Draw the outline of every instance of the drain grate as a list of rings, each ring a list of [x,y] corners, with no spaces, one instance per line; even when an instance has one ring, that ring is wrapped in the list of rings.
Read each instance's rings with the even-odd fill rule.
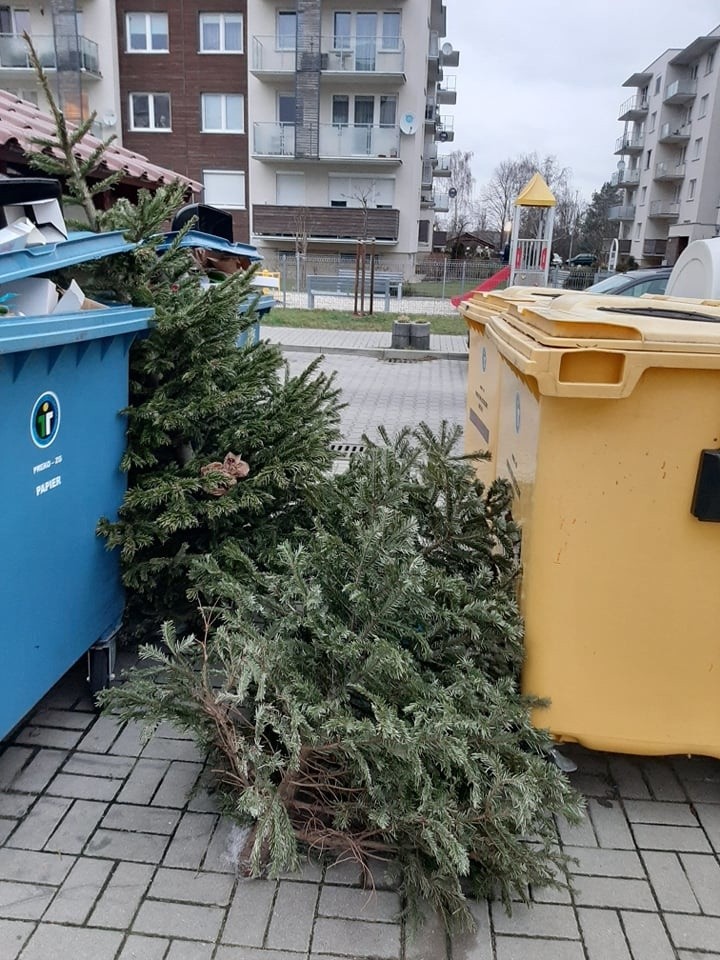
[[[404,364],[423,363],[434,358],[426,357],[414,357],[410,358],[394,357],[381,358],[386,362],[392,364]]]
[[[365,445],[361,443],[350,443],[334,442],[329,445],[329,449],[340,456],[345,457],[350,457],[364,451]]]

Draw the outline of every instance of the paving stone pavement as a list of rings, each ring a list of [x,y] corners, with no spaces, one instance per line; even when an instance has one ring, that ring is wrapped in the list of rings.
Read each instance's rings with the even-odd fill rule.
[[[375,895],[361,888],[357,871],[348,864],[306,864],[298,875],[251,882],[237,877],[231,854],[236,842],[231,824],[217,813],[205,760],[193,743],[166,724],[145,744],[137,726],[96,714],[87,691],[82,662],[65,675],[20,728],[2,744],[0,756],[0,960],[401,960],[709,960],[720,957],[720,760],[682,757],[645,758],[594,753],[575,746],[563,749],[579,766],[571,778],[587,798],[587,817],[579,827],[557,822],[558,845],[575,858],[571,873],[572,890],[531,889],[529,908],[518,901],[510,917],[497,902],[472,904],[477,931],[448,939],[433,915],[414,937],[397,917],[402,905],[396,891],[378,869]],[[450,369],[462,361],[436,360],[406,366],[417,378],[414,400],[387,399],[385,377],[394,389],[400,368],[359,356],[339,375],[353,406],[366,402],[364,427],[372,430],[378,416],[393,428],[414,414],[417,421],[464,409],[464,377]],[[353,439],[359,425],[350,415],[342,425]],[[367,385],[377,370],[386,370],[371,387]],[[291,364],[304,362],[300,352],[291,355]],[[410,381],[400,391],[412,395]]]

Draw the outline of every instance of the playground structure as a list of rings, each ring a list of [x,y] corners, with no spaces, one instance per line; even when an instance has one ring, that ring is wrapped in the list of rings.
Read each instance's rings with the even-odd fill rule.
[[[496,288],[504,281],[508,281],[508,286],[546,287],[548,282],[556,200],[542,176],[536,172],[519,194],[514,203],[515,209],[511,234],[509,264],[475,288],[451,299],[451,303],[457,307],[460,303],[469,299],[477,292],[489,292]],[[520,231],[528,224],[535,232],[535,237],[520,237]],[[530,211],[534,216],[525,216]]]

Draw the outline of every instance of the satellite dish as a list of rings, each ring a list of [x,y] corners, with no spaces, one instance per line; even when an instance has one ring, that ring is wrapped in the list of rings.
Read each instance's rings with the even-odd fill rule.
[[[410,135],[416,133],[418,126],[417,117],[412,113],[406,113],[402,115],[399,123],[400,131],[404,134]]]
[[[452,199],[454,199],[457,195],[457,189],[454,187],[450,187],[448,191],[448,196]]]
[[[450,56],[453,52],[453,48],[451,42],[444,42],[441,48],[441,51],[444,56]]]
[[[448,139],[448,135],[447,131],[444,130],[439,133],[438,138],[441,142],[446,142]]]

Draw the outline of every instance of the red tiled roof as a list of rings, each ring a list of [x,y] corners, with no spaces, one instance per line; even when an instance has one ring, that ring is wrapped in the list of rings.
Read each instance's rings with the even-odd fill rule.
[[[38,147],[31,142],[33,137],[48,137],[54,135],[55,127],[52,117],[31,103],[20,99],[4,90],[0,90],[0,147],[16,144],[25,153],[38,153]],[[149,187],[157,186],[179,180],[195,193],[200,193],[201,184],[187,177],[151,163],[146,157],[119,146],[114,142],[106,150],[97,172],[101,175],[119,172],[126,177]],[[76,150],[77,156],[85,160],[102,141],[88,133]]]

